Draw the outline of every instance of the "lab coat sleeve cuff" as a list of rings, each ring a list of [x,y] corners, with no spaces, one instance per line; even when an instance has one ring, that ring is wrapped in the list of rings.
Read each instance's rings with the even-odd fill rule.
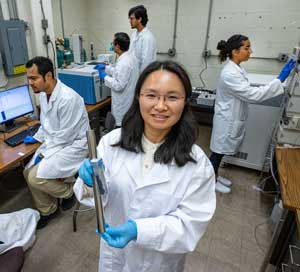
[[[160,224],[155,224],[153,218],[145,218],[141,219],[135,219],[134,221],[136,222],[137,228],[137,236],[136,243],[142,246],[146,246],[148,248],[156,248],[160,245],[157,239],[153,239],[155,236],[156,238],[159,234],[158,225]]]
[[[38,142],[43,143],[43,140],[38,137],[39,136],[34,135],[33,138],[38,141]]]
[[[113,71],[114,68],[109,65],[105,67],[105,71],[108,75],[112,75]]]
[[[112,88],[112,84],[113,78],[108,75],[107,74],[104,78],[104,82],[105,84],[108,88]]]

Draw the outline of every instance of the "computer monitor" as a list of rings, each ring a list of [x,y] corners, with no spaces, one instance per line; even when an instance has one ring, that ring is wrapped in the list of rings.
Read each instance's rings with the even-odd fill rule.
[[[34,109],[31,98],[28,85],[24,85],[17,87],[13,88],[2,91],[0,91],[0,125],[3,125],[2,131],[7,132],[11,131],[22,125],[22,122],[15,122],[14,119],[34,112]]]

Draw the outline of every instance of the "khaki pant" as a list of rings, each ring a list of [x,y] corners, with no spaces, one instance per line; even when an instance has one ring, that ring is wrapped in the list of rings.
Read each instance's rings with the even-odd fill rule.
[[[58,204],[57,198],[70,198],[73,193],[73,183],[66,183],[62,181],[54,179],[42,179],[36,177],[37,173],[38,165],[34,166],[24,170],[23,173],[33,197],[35,204],[36,208],[40,211],[41,215],[47,215],[51,214],[57,210]]]

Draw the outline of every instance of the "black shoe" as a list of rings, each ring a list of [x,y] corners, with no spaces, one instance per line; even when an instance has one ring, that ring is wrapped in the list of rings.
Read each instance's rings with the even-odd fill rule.
[[[63,199],[61,203],[61,209],[65,211],[65,210],[69,210],[70,209],[75,205],[76,201],[76,197],[74,193],[73,194],[70,198],[66,199]]]
[[[57,208],[57,210],[53,213],[49,215],[46,216],[40,215],[40,218],[37,225],[37,229],[41,229],[45,227],[48,223],[48,222],[56,217],[60,214],[59,208]]]

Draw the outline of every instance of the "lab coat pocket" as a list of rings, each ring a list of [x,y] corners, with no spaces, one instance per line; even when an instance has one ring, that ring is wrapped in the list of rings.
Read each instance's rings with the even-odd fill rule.
[[[172,194],[164,193],[155,190],[151,191],[145,192],[137,192],[134,198],[130,204],[130,209],[129,213],[131,218],[139,218],[154,217],[168,214],[173,211],[175,211],[177,207],[180,202],[181,198]]]
[[[237,121],[237,120],[233,122],[229,133],[231,138],[238,138],[242,136],[243,135],[244,127],[244,121]]]

